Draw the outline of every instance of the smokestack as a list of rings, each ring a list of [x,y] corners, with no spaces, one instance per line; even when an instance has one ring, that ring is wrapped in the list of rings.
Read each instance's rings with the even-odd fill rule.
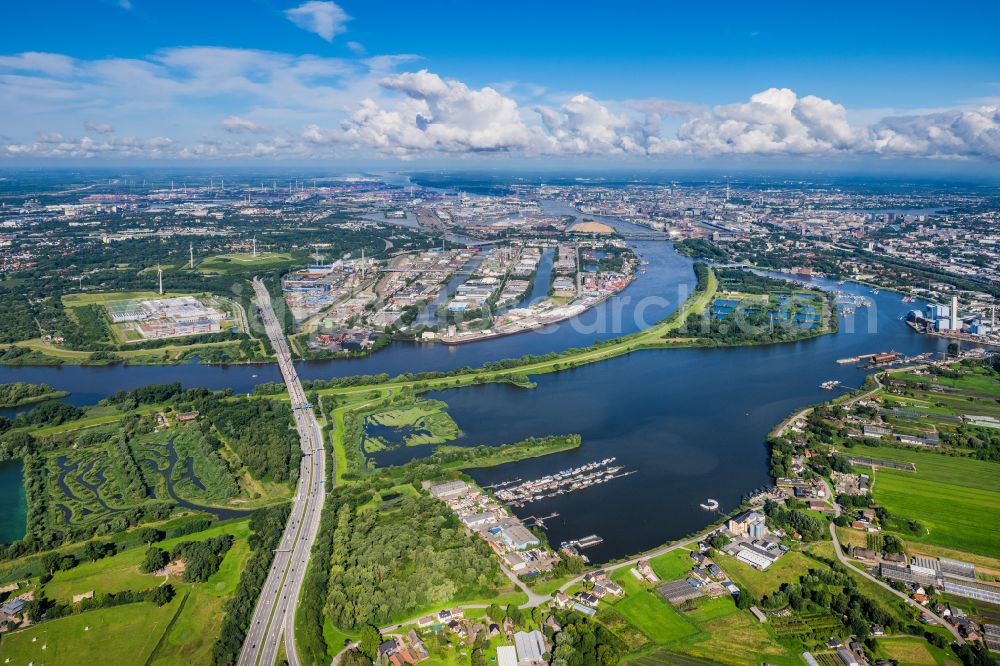
[[[955,331],[960,330],[961,326],[958,314],[958,300],[957,296],[953,296],[951,306],[951,329]]]

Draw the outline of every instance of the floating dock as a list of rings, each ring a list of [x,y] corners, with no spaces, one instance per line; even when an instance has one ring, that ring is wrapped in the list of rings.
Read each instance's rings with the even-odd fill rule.
[[[528,503],[584,489],[636,473],[636,471],[623,471],[624,467],[613,465],[616,459],[612,457],[564,470],[538,479],[523,482],[512,486],[510,482],[496,485],[496,497],[501,500],[519,508]]]
[[[561,547],[565,549],[573,548],[578,550],[593,547],[603,543],[603,538],[595,534],[592,534],[579,539],[562,542]]]

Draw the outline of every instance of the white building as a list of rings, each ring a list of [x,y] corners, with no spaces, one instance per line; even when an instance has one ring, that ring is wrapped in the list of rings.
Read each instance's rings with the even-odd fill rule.
[[[760,570],[765,570],[772,564],[772,560],[757,552],[743,547],[737,554],[736,558]]]
[[[518,666],[531,666],[545,663],[544,655],[545,649],[544,637],[539,630],[534,630],[530,632],[517,632],[514,636],[515,644],[518,660]]]
[[[497,647],[497,666],[517,666],[518,664],[517,655],[515,646],[503,645]]]

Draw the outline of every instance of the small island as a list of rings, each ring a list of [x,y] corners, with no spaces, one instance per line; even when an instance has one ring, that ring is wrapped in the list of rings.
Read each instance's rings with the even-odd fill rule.
[[[14,382],[12,383],[0,384],[0,408],[7,409],[20,407],[50,400],[60,399],[68,396],[70,392],[57,390],[46,384],[34,384],[23,382]]]

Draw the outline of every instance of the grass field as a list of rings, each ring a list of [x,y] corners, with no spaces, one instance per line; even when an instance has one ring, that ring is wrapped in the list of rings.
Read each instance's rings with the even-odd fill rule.
[[[801,553],[795,552],[788,552],[765,571],[760,571],[730,556],[721,553],[714,559],[717,563],[741,589],[745,589],[754,597],[758,599],[777,590],[786,582],[797,580],[811,568],[822,568],[823,565],[810,559]]]
[[[668,580],[680,578],[690,570],[693,566],[693,561],[690,555],[691,551],[686,549],[677,549],[655,557],[649,560],[650,565],[656,574],[663,580]],[[631,579],[632,574],[628,574]]]
[[[233,534],[236,541],[224,557],[218,571],[203,583],[184,583],[178,576],[169,579],[178,592],[172,603],[160,608],[150,603],[128,604],[111,608],[94,610],[47,622],[4,636],[0,643],[0,657],[15,663],[100,664],[198,664],[211,662],[211,653],[224,612],[224,603],[234,592],[249,553],[249,520],[219,524],[201,532],[162,541],[156,546],[168,551],[179,542],[200,541],[225,533]],[[164,577],[139,573],[138,567],[145,553],[145,547],[136,547],[96,562],[86,562],[71,570],[57,573],[45,587],[45,596],[58,601],[72,601],[72,596],[93,590],[97,594],[127,590],[147,590],[166,582]]]
[[[918,521],[928,531],[923,535],[903,535],[908,539],[984,555],[993,558],[1000,558],[1000,533],[983,527],[1000,519],[1000,464],[964,457],[948,456],[933,452],[885,447],[854,446],[850,451],[862,455],[915,463],[916,473],[877,469],[873,478],[873,497],[897,516]]]
[[[57,572],[45,587],[46,597],[61,601],[71,601],[73,596],[90,591],[101,592],[116,592],[128,589],[137,590],[149,589],[164,582],[164,578],[141,573],[137,569],[145,554],[145,548],[140,547],[126,550],[114,556],[91,562],[86,562],[68,571]],[[249,534],[249,524],[246,520],[215,525],[207,530],[195,534],[164,540],[156,545],[166,551],[182,541],[201,541],[225,533],[233,534],[237,541],[224,559],[219,571],[206,586],[214,587],[215,583],[224,583],[219,591],[223,591],[227,585],[234,585],[239,575],[236,565],[246,554],[246,540]],[[179,578],[171,581],[176,585],[180,583]]]
[[[183,594],[178,594],[171,603],[159,608],[146,602],[96,610],[50,621],[4,636],[0,642],[0,659],[10,659],[11,663],[62,664],[142,664],[149,658],[182,602]]]
[[[259,252],[256,258],[250,253],[238,253],[212,256],[203,260],[196,265],[196,270],[203,273],[234,274],[268,270],[289,265],[295,261],[291,255],[282,253]]]
[[[623,568],[616,572],[615,580],[625,589],[625,597],[614,602],[614,610],[621,615],[653,642],[663,644],[670,643],[698,632],[697,628],[683,617],[670,603],[662,599],[658,593],[650,586],[637,580],[628,570]]]
[[[83,292],[66,294],[62,296],[62,304],[67,307],[77,307],[86,305],[97,304],[103,305],[112,302],[136,300],[169,298],[190,295],[186,292],[165,292],[162,296],[156,291],[149,291],[94,292]]]
[[[885,637],[879,639],[879,648],[877,652],[877,656],[896,660],[900,664],[919,666],[936,666],[955,665],[959,663],[956,657],[942,650],[931,645],[924,639],[913,637]]]

